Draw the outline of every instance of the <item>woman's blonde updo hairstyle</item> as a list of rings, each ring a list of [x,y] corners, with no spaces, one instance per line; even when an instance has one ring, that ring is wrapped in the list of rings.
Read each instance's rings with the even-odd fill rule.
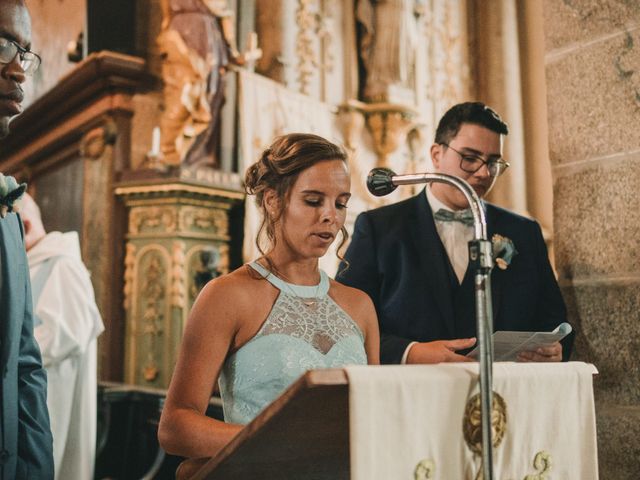
[[[256,238],[256,244],[260,252],[265,256],[275,245],[275,226],[280,219],[285,208],[288,193],[302,171],[322,161],[333,160],[340,160],[347,163],[347,154],[342,148],[317,135],[304,133],[293,133],[276,137],[272,144],[262,154],[259,160],[249,167],[245,176],[245,190],[247,194],[256,195],[256,203],[263,215],[263,220]],[[270,189],[275,190],[278,200],[279,209],[271,215],[267,211],[264,201],[264,193]],[[342,239],[338,248],[339,252],[349,236],[343,225],[341,230]],[[262,239],[266,235],[269,244],[266,253],[262,245]],[[338,257],[342,260],[342,256],[338,253]]]

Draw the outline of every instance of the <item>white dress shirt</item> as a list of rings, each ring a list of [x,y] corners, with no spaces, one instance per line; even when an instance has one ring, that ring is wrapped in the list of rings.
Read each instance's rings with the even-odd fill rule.
[[[460,284],[465,276],[468,264],[468,242],[472,240],[474,231],[472,226],[468,226],[458,221],[449,221],[447,222],[434,219],[435,225],[440,238],[444,246],[452,266]],[[441,209],[445,210],[454,211],[446,206],[434,196],[429,185],[425,190],[427,198],[431,208],[434,213]]]

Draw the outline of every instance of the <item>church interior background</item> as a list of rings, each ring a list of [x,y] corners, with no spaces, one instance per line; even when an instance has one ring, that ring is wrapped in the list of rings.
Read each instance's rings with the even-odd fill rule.
[[[245,169],[276,135],[298,130],[317,133],[344,145],[349,152],[353,194],[347,222],[350,228],[358,212],[411,195],[418,190],[402,189],[380,201],[367,193],[364,180],[371,167],[387,166],[399,173],[422,172],[430,169],[428,154],[437,120],[451,104],[475,99],[493,106],[511,126],[504,152],[512,167],[491,194],[490,201],[539,220],[578,336],[573,359],[595,363],[600,372],[595,381],[600,477],[636,480],[640,473],[640,338],[640,254],[640,168],[640,1],[618,0],[57,0],[28,0],[33,22],[33,50],[41,54],[44,63],[26,90],[28,108],[12,122],[12,133],[0,146],[0,170],[24,180],[41,207],[47,230],[79,231],[84,262],[89,268],[106,329],[98,342],[102,437],[98,439],[100,477],[139,478],[156,460],[155,427],[190,306],[203,283],[257,256],[253,240],[258,224],[257,209],[245,199],[241,180]],[[113,432],[104,431],[109,421],[111,430],[126,430],[127,442],[144,450],[134,461],[121,446],[110,445]],[[322,267],[335,273],[335,256],[327,254]]]

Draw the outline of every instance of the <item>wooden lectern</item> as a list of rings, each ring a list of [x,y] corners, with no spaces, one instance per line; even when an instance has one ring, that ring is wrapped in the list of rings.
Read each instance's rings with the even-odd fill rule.
[[[350,478],[349,447],[349,390],[346,372],[341,369],[308,371],[239,433],[218,455],[210,459],[187,460],[178,468],[177,479],[204,480],[245,480],[265,479],[274,480],[300,478],[311,480],[337,480]]]
[[[445,364],[431,365],[350,366],[340,369],[311,371],[305,374],[250,423],[215,458],[186,461],[179,468],[178,479],[238,480],[249,479],[287,480],[318,479],[384,480],[405,478],[474,479],[482,467],[479,445],[480,424],[477,363]],[[493,365],[494,395],[492,422],[495,455],[493,461],[496,478],[561,478],[569,480],[596,480],[598,472],[595,416],[592,382],[595,367],[581,362],[520,364],[512,362],[498,362]]]

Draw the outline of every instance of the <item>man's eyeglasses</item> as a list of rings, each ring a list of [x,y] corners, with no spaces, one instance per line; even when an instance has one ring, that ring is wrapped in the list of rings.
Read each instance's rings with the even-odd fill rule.
[[[498,177],[508,168],[510,164],[502,159],[485,161],[482,157],[473,154],[463,153],[457,150],[446,143],[440,144],[452,150],[461,157],[460,168],[467,173],[475,173],[486,165],[489,173],[491,177]]]
[[[0,63],[7,64],[11,63],[18,55],[19,57],[21,67],[25,75],[30,76],[36,72],[41,63],[40,57],[36,54],[22,47],[14,41],[0,36]]]

